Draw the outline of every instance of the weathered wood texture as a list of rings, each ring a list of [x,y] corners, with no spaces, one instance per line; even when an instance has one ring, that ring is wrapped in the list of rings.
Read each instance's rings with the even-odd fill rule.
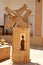
[[[10,18],[9,22],[6,23],[4,28],[7,29],[11,28],[15,23],[19,25],[19,26],[26,27],[28,26],[28,18],[30,15],[32,11],[31,10],[30,8],[28,11],[27,7],[28,6],[24,4],[21,8],[17,10],[13,10],[8,7],[5,8],[6,12],[9,14]],[[24,23],[24,24],[23,25],[23,23]],[[9,26],[9,24],[10,24],[10,25]]]
[[[30,28],[26,27],[26,28],[19,27],[17,28],[13,28],[13,32],[12,41],[12,61],[18,63],[23,63],[31,61],[30,60]],[[24,45],[24,50],[20,50],[21,46],[21,36],[24,35],[25,42]]]
[[[10,47],[8,46],[4,46],[0,47],[0,61],[2,61],[6,59],[10,58]]]

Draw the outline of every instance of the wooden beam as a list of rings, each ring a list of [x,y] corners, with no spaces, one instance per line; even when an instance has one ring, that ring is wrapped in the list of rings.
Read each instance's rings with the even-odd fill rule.
[[[28,18],[30,15],[32,11],[33,10],[28,9],[30,10],[26,10],[26,12],[23,16],[23,18],[26,22],[28,19]]]
[[[5,7],[6,12],[10,15],[10,19],[8,23],[5,24],[5,28],[7,29],[11,27],[13,25],[15,24],[13,23],[17,23],[18,25],[23,27],[28,26],[27,19],[28,21],[28,16],[30,15],[32,11],[30,10],[31,9],[27,10],[27,5],[24,4],[18,11],[14,10],[12,10],[8,7]],[[26,12],[22,18],[21,15],[23,12],[24,11],[26,10]],[[9,24],[10,24],[10,25],[9,26]]]
[[[21,16],[23,12],[27,9],[27,5],[25,4],[17,10],[16,11],[19,16]],[[14,9],[14,11],[15,11],[15,10]]]
[[[34,36],[39,37],[41,36],[42,28],[42,0],[40,0],[40,2],[37,1],[39,0],[35,0],[35,23],[34,27],[35,25],[34,30]]]

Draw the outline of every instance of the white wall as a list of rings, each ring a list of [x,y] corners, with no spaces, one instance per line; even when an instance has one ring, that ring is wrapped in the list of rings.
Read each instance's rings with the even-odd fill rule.
[[[23,4],[27,4],[28,8],[30,8],[32,10],[32,14],[30,15],[33,15],[33,21],[30,17],[30,21],[31,21],[33,25],[34,21],[34,17],[35,11],[34,12],[35,8],[35,5],[34,7],[35,3],[34,1],[36,0],[1,0],[0,3],[0,25],[4,25],[4,16],[5,10],[3,9],[7,6],[11,8],[12,9],[16,9],[20,8]],[[32,27],[33,31],[31,32],[34,32],[34,26],[35,25],[32,26],[33,28]]]
[[[4,14],[3,9],[3,5],[0,1],[0,25],[3,25],[4,23]]]

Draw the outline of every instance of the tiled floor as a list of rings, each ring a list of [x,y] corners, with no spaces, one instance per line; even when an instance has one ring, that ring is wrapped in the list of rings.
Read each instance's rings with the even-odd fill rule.
[[[0,63],[0,65],[43,65],[43,47],[31,47],[30,52],[30,59],[31,59],[30,63],[22,64],[13,64],[12,59],[9,59],[4,61]]]

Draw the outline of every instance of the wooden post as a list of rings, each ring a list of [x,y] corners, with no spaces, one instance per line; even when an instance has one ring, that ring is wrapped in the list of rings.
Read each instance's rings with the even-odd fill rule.
[[[35,19],[34,32],[34,36],[39,37],[41,36],[42,26],[42,0],[38,1],[40,0],[35,0]]]

